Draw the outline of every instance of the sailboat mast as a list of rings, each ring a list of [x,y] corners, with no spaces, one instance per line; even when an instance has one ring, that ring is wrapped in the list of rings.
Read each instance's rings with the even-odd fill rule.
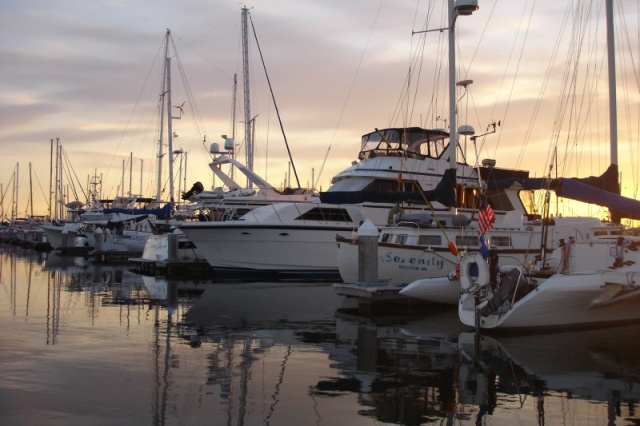
[[[19,208],[18,209],[19,195],[19,163],[17,163],[16,166],[16,174],[14,188],[15,186],[14,195],[14,206],[15,206],[13,214],[13,218],[14,220],[18,218]]]
[[[166,64],[166,60],[168,56],[168,51],[170,31],[168,28],[165,37],[165,63],[163,68],[162,89],[160,109],[160,124],[158,146],[157,180],[157,187],[156,200],[160,202],[162,195],[162,170],[163,150],[164,128],[165,99],[167,88],[166,79],[167,81],[166,71],[167,69]]]
[[[246,166],[248,170],[253,171],[253,145],[251,121],[249,86],[249,64],[248,41],[248,9],[244,6],[242,9],[242,44],[243,66],[244,103],[244,119],[245,135],[246,157]],[[248,185],[251,183],[247,180]]]
[[[455,7],[455,0],[449,0],[448,3],[449,32],[448,36],[449,50],[449,107],[450,133],[449,154],[450,164],[450,169],[457,170],[456,152],[457,144],[456,116],[455,75],[456,70],[455,59],[455,21],[457,17]],[[451,177],[453,180],[454,188],[456,188],[456,172]]]
[[[610,141],[610,160],[612,165],[618,166],[617,139],[617,107],[616,84],[616,75],[615,58],[613,10],[613,0],[606,0],[607,37],[608,65],[609,100]]]
[[[49,199],[48,216],[48,220],[51,221],[53,220],[52,213],[52,205],[53,171],[53,146],[54,140],[50,138],[50,165],[49,188]]]
[[[236,158],[235,148],[236,132],[236,123],[237,101],[237,88],[238,84],[237,79],[237,74],[234,74],[233,82],[232,97],[232,120],[231,139],[234,145],[231,151],[231,158],[234,159]],[[234,175],[235,167],[231,167],[230,176],[233,181]]]
[[[54,201],[54,216],[57,221],[60,218],[58,212],[59,199],[60,185],[60,180],[59,176],[60,170],[60,147],[59,140],[60,139],[56,138],[55,171],[55,178]]]
[[[32,176],[32,164],[33,163],[29,162],[29,192],[30,190],[29,199],[30,211],[30,215],[33,219],[34,214],[33,211],[33,197]]]
[[[168,147],[167,151],[168,157],[169,190],[170,197],[169,202],[174,203],[173,160],[174,156],[172,144],[172,135],[173,137],[172,125],[171,82],[170,72],[171,68],[171,60],[168,56],[166,59],[167,93],[167,119]]]

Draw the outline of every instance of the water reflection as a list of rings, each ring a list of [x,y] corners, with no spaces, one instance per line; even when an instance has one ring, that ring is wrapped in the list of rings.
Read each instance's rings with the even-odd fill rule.
[[[240,283],[164,279],[133,274],[126,265],[99,265],[83,259],[2,248],[0,260],[0,289],[10,296],[0,299],[0,321],[5,325],[0,356],[0,394],[12,397],[0,399],[0,424],[49,422],[54,411],[58,423],[147,423],[158,424],[208,423],[229,425],[272,424],[341,424],[513,424],[514,419],[527,424],[629,424],[638,422],[637,407],[640,389],[639,326],[555,334],[511,336],[477,336],[459,323],[455,309],[412,316],[402,315],[373,316],[360,314],[351,300],[338,297],[330,284],[299,282],[262,282]]]

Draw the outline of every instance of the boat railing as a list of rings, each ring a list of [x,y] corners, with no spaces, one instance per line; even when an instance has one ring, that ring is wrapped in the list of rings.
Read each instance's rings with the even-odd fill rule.
[[[414,159],[423,160],[430,157],[430,156],[410,151],[403,149],[398,149],[388,148],[384,149],[376,148],[378,149],[365,150],[361,151],[358,155],[358,159],[362,161],[363,160],[369,159],[377,157],[395,157],[410,158]]]

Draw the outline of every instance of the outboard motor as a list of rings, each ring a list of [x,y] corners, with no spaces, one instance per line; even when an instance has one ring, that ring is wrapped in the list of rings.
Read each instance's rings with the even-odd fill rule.
[[[183,199],[181,200],[188,200],[194,195],[196,195],[200,193],[204,190],[202,183],[198,181],[198,182],[194,183],[191,189],[183,194],[181,198]]]

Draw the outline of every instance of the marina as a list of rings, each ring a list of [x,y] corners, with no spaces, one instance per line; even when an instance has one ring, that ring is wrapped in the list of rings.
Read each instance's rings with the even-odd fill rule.
[[[5,424],[186,424],[242,425],[273,424],[364,425],[479,424],[512,425],[515,418],[522,424],[634,424],[639,422],[640,366],[637,325],[564,333],[536,334],[478,335],[460,323],[455,309],[369,315],[360,311],[352,298],[337,296],[331,282],[176,280],[134,274],[127,265],[94,264],[81,257],[55,255],[4,244],[0,248],[0,318],[3,328],[0,374],[0,423]]]
[[[170,12],[181,32],[166,28],[159,49],[151,46],[151,27],[127,36],[88,19],[86,27],[103,34],[129,68],[116,74],[117,60],[103,58],[90,75],[91,99],[103,99],[101,118],[62,120],[68,94],[73,86],[38,96],[24,68],[12,79],[30,89],[5,95],[24,123],[27,102],[35,132],[0,125],[6,158],[19,159],[0,189],[0,376],[0,424],[110,425],[114,424],[315,425],[640,425],[640,205],[637,163],[637,21],[637,6],[614,0],[538,5],[452,0],[408,6],[381,2],[374,15],[366,3],[334,6],[313,1],[300,6],[302,14],[276,17],[268,4],[253,24],[254,7],[244,6],[199,28],[193,14],[187,25]],[[332,53],[313,66],[314,73],[302,71],[323,48],[297,44],[315,38],[315,28],[332,28],[324,42]],[[142,59],[152,63],[137,99],[129,80],[138,80]],[[359,10],[350,34],[341,34],[353,7]],[[52,63],[43,83],[65,74]],[[127,74],[120,94],[109,84]],[[106,16],[117,16],[108,2],[99,6]],[[135,100],[134,111],[124,120],[121,110]],[[19,166],[28,159],[28,189]],[[83,103],[74,112],[94,111],[96,106]],[[75,56],[92,59],[79,43]],[[319,11],[333,13],[316,27]],[[363,47],[356,39],[371,25]],[[55,53],[82,68],[69,53]],[[288,27],[302,15],[303,27]],[[106,93],[94,93],[99,78]],[[41,143],[46,133],[65,135],[53,138]]]

